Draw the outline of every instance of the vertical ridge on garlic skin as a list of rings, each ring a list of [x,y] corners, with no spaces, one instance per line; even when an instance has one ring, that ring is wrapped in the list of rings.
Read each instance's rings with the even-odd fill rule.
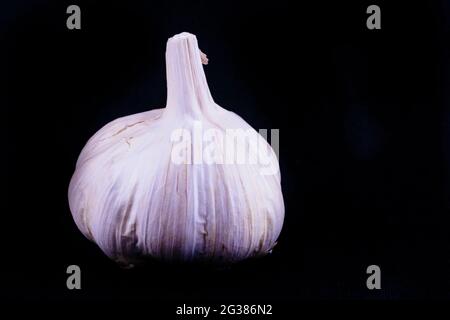
[[[107,124],[91,137],[78,158],[75,171],[69,186],[69,206],[77,226],[86,237],[96,243],[108,257],[123,265],[131,265],[148,256],[166,261],[213,261],[228,263],[268,253],[274,245],[283,226],[284,210],[278,162],[274,153],[267,142],[261,138],[263,147],[268,149],[271,156],[268,164],[195,163],[193,153],[197,146],[192,140],[190,163],[173,163],[171,156],[176,144],[170,139],[174,130],[184,129],[193,136],[197,125],[201,123],[203,130],[214,129],[215,140],[209,142],[225,160],[227,151],[216,135],[225,135],[228,129],[243,129],[259,137],[257,132],[239,116],[222,108],[214,102],[206,80],[196,37],[188,33],[182,33],[168,39],[166,51],[167,97],[166,108],[153,110],[117,119]],[[261,156],[263,151],[246,144],[245,151],[252,156]],[[268,165],[274,170],[273,174],[263,174],[262,170]]]
[[[212,258],[215,254],[216,232],[215,225],[216,227],[216,217],[217,213],[216,208],[216,202],[214,196],[214,189],[216,185],[215,183],[214,176],[217,172],[215,166],[209,170],[205,171],[204,184],[205,196],[205,200],[203,205],[207,216],[205,227],[205,232],[203,242],[204,247],[204,251],[206,254],[206,258],[208,259]]]

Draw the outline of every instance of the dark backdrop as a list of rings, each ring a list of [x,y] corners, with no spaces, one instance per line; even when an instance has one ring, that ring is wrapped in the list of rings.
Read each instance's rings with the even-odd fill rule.
[[[295,1],[197,1],[193,2],[121,1],[28,1],[1,3],[1,110],[2,206],[0,223],[2,242],[1,296],[13,300],[33,299],[66,301],[147,299],[152,306],[162,305],[155,301],[216,303],[297,301],[351,299],[408,299],[449,298],[450,278],[450,188],[450,133],[449,56],[450,6],[443,0],[433,4],[392,1],[313,1],[294,5]],[[205,68],[211,91],[218,104],[237,113],[255,128],[280,128],[280,161],[286,212],[285,224],[277,246],[272,255],[260,260],[241,263],[229,269],[219,270],[153,265],[141,270],[121,270],[79,232],[72,219],[67,202],[67,189],[79,153],[86,142],[100,127],[118,117],[164,106],[166,97],[164,52],[167,38],[184,30],[196,34],[201,48],[211,60]],[[366,7],[374,2],[382,8],[382,29],[373,31],[366,29]],[[82,291],[66,290],[66,266],[78,264],[82,271]],[[380,265],[382,274],[382,290],[369,291],[366,287],[366,267],[372,264]],[[66,7],[71,4],[80,5],[82,30],[66,29]]]

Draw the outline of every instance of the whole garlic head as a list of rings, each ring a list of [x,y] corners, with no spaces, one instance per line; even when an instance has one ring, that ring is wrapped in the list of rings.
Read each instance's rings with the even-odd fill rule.
[[[103,127],[89,140],[80,155],[69,188],[69,206],[76,224],[83,234],[98,245],[110,258],[124,265],[131,265],[147,257],[173,261],[208,261],[229,263],[270,252],[280,233],[284,218],[284,208],[278,163],[275,153],[265,140],[240,117],[216,104],[210,94],[202,64],[202,58],[195,35],[182,32],[167,41],[166,58],[168,94],[166,108],[153,110],[116,119]],[[246,134],[247,141],[238,148],[229,143],[240,134]],[[239,161],[240,151],[249,156]],[[257,161],[264,154],[266,161]],[[231,133],[233,139],[227,139]]]

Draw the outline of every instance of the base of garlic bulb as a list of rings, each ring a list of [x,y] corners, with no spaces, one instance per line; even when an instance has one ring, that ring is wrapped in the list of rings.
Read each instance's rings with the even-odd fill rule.
[[[80,154],[69,188],[69,204],[74,219],[81,232],[100,247],[107,256],[124,265],[130,265],[148,257],[169,261],[206,261],[229,263],[268,253],[276,242],[282,227],[284,216],[284,208],[277,157],[267,142],[239,116],[222,108],[213,101],[206,80],[202,64],[205,59],[198,47],[196,36],[188,33],[182,33],[168,39],[166,55],[168,96],[166,107],[124,117],[107,124],[90,139]],[[224,138],[228,132],[242,132],[256,138],[256,145],[247,141],[241,148],[251,159],[259,159],[263,149],[269,151],[266,163],[252,161],[230,162],[230,149]],[[195,140],[198,128],[209,137]],[[197,156],[199,149],[202,156],[200,162]],[[206,147],[214,152],[204,152]]]

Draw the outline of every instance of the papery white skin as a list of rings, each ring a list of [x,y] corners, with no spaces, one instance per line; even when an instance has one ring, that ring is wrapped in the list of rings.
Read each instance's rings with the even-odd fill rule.
[[[74,219],[78,227],[85,236],[96,243],[109,257],[122,264],[129,265],[147,256],[165,260],[233,262],[270,252],[280,233],[284,218],[284,207],[279,174],[263,175],[259,164],[176,164],[171,161],[173,143],[170,138],[173,131],[180,128],[192,131],[195,122],[201,121],[203,127],[217,129],[223,132],[227,129],[240,128],[247,130],[251,128],[245,121],[235,114],[220,107],[213,101],[206,81],[196,37],[188,33],[182,33],[168,39],[166,56],[168,95],[166,108],[153,110],[120,118],[107,124],[90,139],[80,154],[69,188],[69,204]],[[271,164],[278,168],[278,160],[273,155]]]

